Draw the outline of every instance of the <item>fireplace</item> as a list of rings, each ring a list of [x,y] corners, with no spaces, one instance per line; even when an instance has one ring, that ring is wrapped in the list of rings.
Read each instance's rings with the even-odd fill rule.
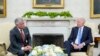
[[[52,34],[48,33],[49,34],[41,33],[36,33],[38,34],[33,34],[33,47],[36,46],[41,46],[45,44],[54,44],[63,48],[63,44],[64,40],[63,34],[59,34],[59,33]]]
[[[65,18],[67,19],[56,18],[53,20],[49,18],[45,18],[39,17],[41,18],[33,18],[26,20],[26,26],[28,26],[30,33],[31,36],[33,40],[32,43],[33,43],[33,47],[36,46],[46,44],[53,44],[63,47],[63,41],[67,40],[69,36],[71,29],[74,25],[75,23],[75,19],[73,18]]]

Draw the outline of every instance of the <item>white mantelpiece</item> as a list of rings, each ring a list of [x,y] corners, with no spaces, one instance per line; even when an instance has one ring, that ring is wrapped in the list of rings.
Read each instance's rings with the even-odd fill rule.
[[[31,35],[31,36],[36,33],[60,33],[64,34],[64,40],[68,40],[67,39],[69,36],[71,28],[75,25],[75,20],[71,18],[69,19],[54,19],[56,20],[50,19],[45,19],[41,18],[43,19],[30,19],[26,20],[26,24],[29,28]]]

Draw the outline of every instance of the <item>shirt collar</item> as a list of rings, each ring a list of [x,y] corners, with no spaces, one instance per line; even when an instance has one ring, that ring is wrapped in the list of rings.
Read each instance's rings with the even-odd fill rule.
[[[21,29],[17,27],[20,32],[21,32]]]
[[[82,27],[78,27],[82,29],[85,27],[83,26]]]

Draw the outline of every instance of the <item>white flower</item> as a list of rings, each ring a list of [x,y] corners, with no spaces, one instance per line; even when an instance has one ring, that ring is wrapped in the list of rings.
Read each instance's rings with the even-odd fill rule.
[[[57,56],[56,53],[52,52],[48,55],[51,56]]]
[[[62,49],[59,47],[55,47],[54,50],[54,52],[58,52],[63,53]]]
[[[36,56],[38,54],[36,50],[33,50],[32,53],[33,56]]]
[[[45,45],[41,46],[38,46],[34,47],[34,48],[30,54],[32,54],[28,56],[65,56],[65,54],[64,54],[62,49],[58,46],[52,45]]]

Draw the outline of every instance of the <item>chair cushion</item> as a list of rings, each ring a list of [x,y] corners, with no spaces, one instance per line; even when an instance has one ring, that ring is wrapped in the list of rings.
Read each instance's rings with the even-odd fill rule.
[[[86,56],[88,55],[84,52],[75,52],[71,53],[71,56]]]

